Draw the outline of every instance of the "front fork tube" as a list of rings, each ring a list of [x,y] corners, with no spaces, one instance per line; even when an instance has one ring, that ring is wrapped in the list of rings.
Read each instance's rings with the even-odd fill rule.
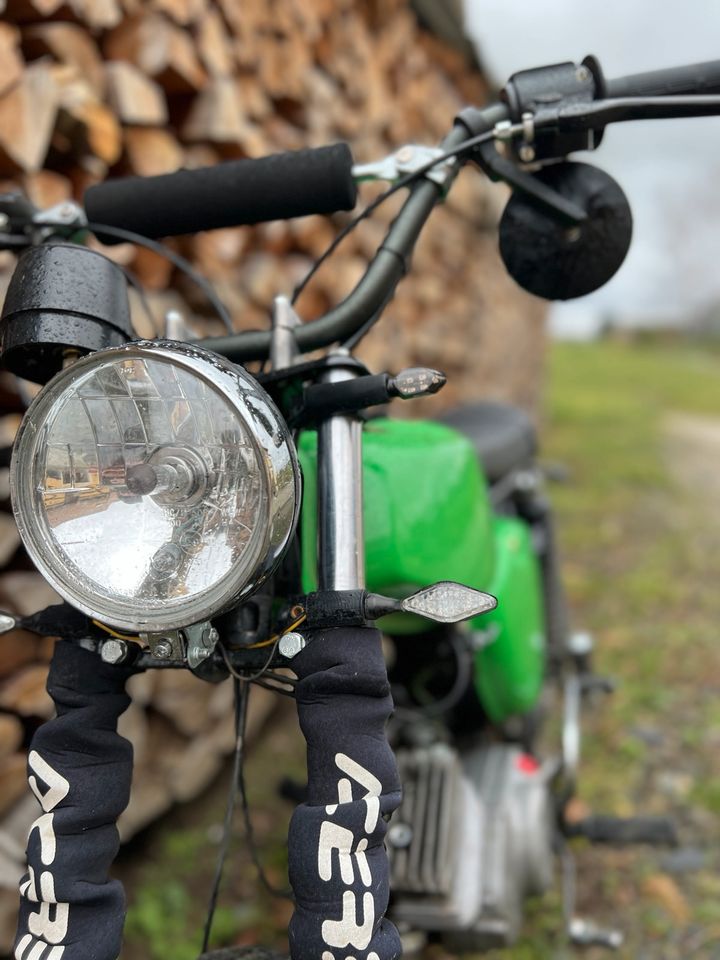
[[[379,631],[366,627],[331,627],[305,630],[308,643],[292,663],[299,680],[295,690],[301,728],[308,744],[308,796],[293,814],[288,841],[290,880],[297,904],[289,929],[291,960],[394,960],[402,954],[397,929],[384,916],[389,900],[389,865],[383,842],[390,814],[399,804],[401,795],[397,766],[386,736],[386,724],[393,708]],[[319,427],[318,453],[319,590],[352,590],[365,586],[362,483],[362,425],[356,417],[337,415]],[[353,375],[350,371],[336,368],[327,373],[333,382]]]
[[[358,589],[365,587],[365,563],[363,513],[362,434],[362,423],[356,416],[338,415],[329,418],[320,425],[318,432],[318,569],[319,589],[329,591]],[[351,378],[353,374],[350,370],[330,368],[324,382],[337,382]]]

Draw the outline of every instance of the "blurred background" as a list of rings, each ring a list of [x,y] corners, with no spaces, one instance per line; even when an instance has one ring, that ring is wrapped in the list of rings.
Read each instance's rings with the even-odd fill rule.
[[[624,267],[605,288],[582,300],[550,309],[508,280],[497,253],[496,224],[508,194],[469,168],[431,222],[414,257],[413,271],[361,353],[372,368],[435,365],[448,373],[450,384],[424,413],[479,395],[511,401],[531,411],[541,426],[546,459],[565,480],[553,486],[575,624],[595,632],[600,669],[619,679],[618,692],[591,715],[577,813],[671,813],[679,821],[682,845],[672,852],[579,850],[579,910],[600,921],[619,923],[628,935],[622,957],[650,960],[720,957],[720,599],[716,575],[720,544],[720,349],[720,276],[716,268],[718,120],[622,125],[610,130],[595,160],[623,184],[635,213],[635,241]],[[720,13],[711,0],[661,5],[510,0],[369,0],[0,0],[0,189],[22,188],[40,208],[57,204],[110,175],[154,173],[346,139],[359,162],[378,158],[402,143],[439,141],[463,104],[486,102],[514,69],[597,54],[609,76],[715,57]],[[231,691],[167,673],[136,678],[122,730],[135,744],[136,772],[131,805],[121,824],[126,845],[117,868],[130,891],[127,960],[194,960],[219,840],[227,779],[225,758],[232,746]],[[214,283],[239,329],[265,326],[272,296],[289,292],[345,221],[342,216],[220,231],[171,242]],[[37,813],[25,785],[25,751],[33,731],[51,712],[43,686],[52,644],[16,631],[0,640],[0,954],[10,946],[26,830]],[[248,783],[256,833],[272,881],[284,884],[285,833],[291,809],[277,792],[278,770],[301,779],[303,756],[292,712],[258,690],[253,695]],[[220,943],[281,942],[290,906],[259,891],[254,868],[238,837],[215,930]],[[167,263],[150,252],[121,244],[110,254],[135,273],[147,291],[152,320],[135,304],[137,332],[148,337],[161,330],[165,310],[183,309],[199,334],[219,332],[205,305]],[[390,203],[351,237],[302,297],[302,316],[314,317],[349,289],[382,237],[394,209]],[[21,550],[9,509],[6,469],[0,468],[0,607],[26,613],[49,603],[50,593]],[[569,957],[562,944],[560,896],[535,904],[525,940],[499,960]],[[0,377],[0,447],[10,444],[21,415],[24,391],[4,372]],[[14,260],[0,253],[0,286],[8,282]],[[433,946],[426,955],[440,960],[448,954]]]

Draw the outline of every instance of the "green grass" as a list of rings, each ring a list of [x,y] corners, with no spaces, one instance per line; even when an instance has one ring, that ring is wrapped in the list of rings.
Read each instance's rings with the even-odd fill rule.
[[[703,548],[710,537],[720,558],[720,517],[708,512],[711,499],[676,482],[668,468],[668,442],[663,429],[669,415],[680,413],[720,419],[720,357],[717,350],[683,342],[610,342],[554,345],[551,349],[543,418],[544,456],[568,467],[569,481],[552,486],[574,622],[593,631],[598,645],[597,668],[619,680],[618,691],[587,719],[579,798],[589,810],[616,814],[669,813],[677,817],[686,842],[711,847],[713,869],[720,867],[720,775],[716,744],[707,732],[720,729],[720,592],[717,588],[720,562]],[[718,926],[717,889],[710,870],[673,879],[690,911],[686,930],[672,914],[671,906],[646,895],[645,879],[660,872],[659,852],[644,850],[618,854],[585,848],[579,852],[581,904],[593,918],[621,923],[629,937],[622,957],[650,956],[655,960],[684,957],[683,937]],[[557,937],[531,918],[526,939],[516,948],[491,955],[494,960],[526,960],[560,956]],[[649,746],[636,732],[643,727],[657,733],[661,746]],[[559,921],[558,905],[551,900],[539,909]],[[669,795],[657,789],[664,772],[671,774]],[[712,945],[692,956],[712,957],[719,944],[712,936]]]

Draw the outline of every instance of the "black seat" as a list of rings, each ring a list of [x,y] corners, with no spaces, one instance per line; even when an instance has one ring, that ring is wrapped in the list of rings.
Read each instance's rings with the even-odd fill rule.
[[[531,465],[537,450],[537,440],[535,428],[529,416],[522,410],[513,406],[497,402],[484,401],[455,408],[444,413],[439,421],[460,431],[473,443],[490,483],[498,481],[513,470]]]

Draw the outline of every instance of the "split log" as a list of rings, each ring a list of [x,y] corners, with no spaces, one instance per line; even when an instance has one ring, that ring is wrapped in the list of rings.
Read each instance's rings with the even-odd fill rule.
[[[8,514],[0,512],[0,567],[5,567],[13,557],[20,543],[19,535],[13,518]]]
[[[124,61],[115,61],[107,64],[107,74],[109,103],[122,123],[127,124],[155,126],[165,124],[168,118],[167,107],[163,90],[132,64]]]
[[[35,172],[41,168],[48,152],[58,107],[58,91],[50,69],[43,63],[29,66],[24,72],[20,81],[0,98],[0,174],[11,176],[19,172]]]
[[[239,91],[233,78],[220,78],[216,79],[196,97],[182,132],[183,138],[188,141],[204,141],[219,144],[246,146],[252,151],[251,140],[258,130],[244,115]]]
[[[24,738],[24,729],[22,724],[17,717],[9,714],[0,714],[0,761],[19,750]]]
[[[104,48],[105,56],[111,60],[129,60],[148,76],[155,80],[169,93],[195,93],[204,86],[207,77],[196,55],[194,42],[188,34],[161,16],[141,14],[122,23],[106,37]]]
[[[100,101],[90,85],[78,72],[75,66],[56,65],[52,70],[58,94],[59,109],[53,139],[53,146],[64,158],[85,161],[93,157],[107,168],[117,162],[122,152],[122,131],[117,118],[111,107]]]
[[[19,46],[20,34],[17,28],[7,23],[0,23],[0,96],[4,95],[9,89],[17,84],[21,79],[24,64],[19,52]]]
[[[152,8],[167,15],[181,26],[188,26],[204,19],[208,12],[205,0],[150,0]]]
[[[38,643],[35,634],[22,630],[13,630],[0,638],[0,683],[2,678],[13,676],[21,669],[37,660]]]
[[[218,10],[209,7],[202,17],[198,28],[197,43],[199,54],[203,64],[209,75],[214,76],[232,76],[237,68],[230,38],[223,20]]]
[[[19,752],[4,758],[0,767],[0,818],[24,795],[27,789],[26,770],[27,762],[24,752]]]
[[[72,198],[72,184],[68,178],[54,171],[48,170],[41,170],[35,173],[26,175],[22,181],[24,191],[30,200],[40,209],[46,209]]]
[[[62,9],[66,0],[7,0],[5,11],[5,17],[12,22],[24,23],[30,21],[34,21],[55,15]]]
[[[165,129],[149,127],[130,127],[124,129],[124,141],[125,149],[131,172],[141,176],[152,176],[174,171],[183,165],[183,150],[171,132]]]
[[[13,712],[22,717],[34,717],[46,719],[52,716],[54,708],[52,701],[46,690],[47,669],[45,664],[34,664],[15,673],[3,682],[0,682],[0,708],[9,711]]]
[[[51,605],[59,603],[60,598],[39,573],[24,571],[3,573],[0,577],[0,608],[25,616]]]
[[[26,28],[23,34],[23,50],[27,59],[32,60],[48,55],[57,61],[75,67],[80,75],[84,77],[91,86],[98,97],[102,97],[105,89],[105,74],[103,64],[96,43],[84,28],[76,24],[58,21],[34,25]]]

